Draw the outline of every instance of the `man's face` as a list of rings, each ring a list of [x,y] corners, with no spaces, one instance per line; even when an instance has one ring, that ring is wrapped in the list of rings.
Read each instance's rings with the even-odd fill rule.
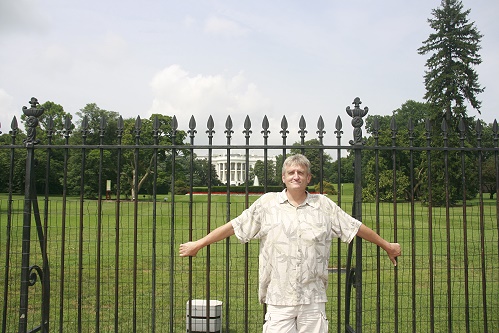
[[[293,164],[287,167],[285,171],[282,175],[282,180],[288,190],[292,190],[297,189],[305,191],[307,186],[311,179],[311,174],[308,173],[306,167],[301,165]]]

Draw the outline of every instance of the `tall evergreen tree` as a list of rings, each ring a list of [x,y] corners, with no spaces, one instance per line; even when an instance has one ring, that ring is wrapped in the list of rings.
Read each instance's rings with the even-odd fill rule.
[[[463,10],[463,2],[456,0],[441,0],[441,7],[432,10],[433,17],[428,19],[428,23],[434,31],[417,51],[420,55],[431,54],[426,63],[427,69],[424,76],[426,90],[425,99],[444,114],[449,125],[452,118],[467,117],[466,106],[467,102],[480,113],[481,101],[477,99],[477,95],[484,91],[478,80],[478,75],[474,67],[483,62],[478,52],[481,48],[480,43],[483,36],[477,29],[474,22],[469,22],[468,17],[470,10]]]
[[[472,145],[473,130],[475,122],[474,117],[468,115],[467,108],[468,104],[480,113],[481,103],[477,96],[484,91],[479,82],[475,67],[483,61],[479,53],[482,35],[476,27],[474,22],[469,22],[468,17],[470,10],[464,10],[462,2],[458,0],[442,0],[439,8],[432,10],[433,17],[427,20],[433,31],[418,50],[420,55],[431,54],[426,63],[427,69],[424,76],[426,91],[425,98],[431,107],[430,119],[431,125],[432,146],[460,147],[461,143],[459,138],[463,130],[467,135],[466,146]],[[428,170],[426,155],[422,156],[420,167],[423,178],[428,177],[432,188],[432,205],[454,204],[463,199],[463,186],[466,187],[466,197],[471,198],[476,194],[478,189],[475,180],[476,170],[470,167],[465,170],[467,180],[466,184],[462,184],[461,156],[455,152],[445,153],[441,151],[435,151],[431,153],[432,165],[432,170]],[[428,192],[428,179],[422,179],[421,186],[421,191],[423,195]],[[443,178],[444,159],[448,168],[448,179]]]

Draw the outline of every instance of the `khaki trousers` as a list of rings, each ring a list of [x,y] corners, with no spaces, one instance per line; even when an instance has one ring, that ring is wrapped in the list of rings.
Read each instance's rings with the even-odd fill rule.
[[[328,322],[325,313],[325,303],[313,303],[311,304],[292,306],[285,306],[267,305],[267,312],[265,318],[266,321],[263,327],[263,333],[328,333]]]

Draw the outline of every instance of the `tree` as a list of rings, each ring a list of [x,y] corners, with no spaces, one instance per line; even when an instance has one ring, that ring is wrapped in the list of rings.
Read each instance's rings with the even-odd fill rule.
[[[173,155],[172,149],[158,149],[156,156],[153,149],[138,149],[138,165],[135,164],[135,150],[125,150],[123,155],[124,161],[123,169],[121,175],[125,188],[130,191],[132,199],[136,196],[134,184],[137,180],[137,191],[139,194],[142,188],[146,191],[152,189],[152,177],[154,174],[154,164],[156,159],[158,167],[157,183],[158,181],[163,188],[166,184],[171,185],[171,179],[172,172],[171,167]],[[138,119],[129,118],[124,121],[125,126],[122,144],[135,144],[138,139],[140,145],[153,145],[155,140],[153,136],[154,123],[157,121],[158,128],[157,139],[158,145],[169,145],[173,144],[182,145],[186,137],[186,131],[177,130],[173,139],[172,117],[158,114],[152,114],[149,119]],[[187,178],[190,172],[185,158],[190,155],[188,149],[176,149],[175,152],[175,181],[181,181],[187,184]]]
[[[26,151],[23,149],[0,149],[0,192],[5,193],[9,191],[9,185],[11,185],[13,193],[23,193],[24,191],[25,170],[26,162]],[[11,130],[0,135],[0,145],[5,146],[12,144],[18,144],[22,143],[26,136],[23,132],[17,129]],[[11,169],[11,158],[13,158],[13,164]],[[9,177],[12,171],[12,179]]]
[[[271,159],[267,160],[267,165],[265,165],[264,161],[260,160],[256,161],[254,167],[253,172],[258,178],[260,185],[266,184],[267,185],[279,185],[281,182],[281,177],[277,178],[276,167],[274,160]],[[267,178],[265,178],[265,169],[267,172]]]
[[[208,165],[208,161],[206,158],[200,159],[194,158],[193,163],[193,171],[192,169],[193,186],[207,186],[207,184],[211,184],[213,186],[219,186],[223,184],[218,177],[214,164]],[[208,172],[209,169],[211,169],[211,181],[210,183]]]
[[[320,149],[305,149],[304,154],[309,160],[311,164],[311,171],[312,177],[310,185],[314,185],[324,180],[325,175],[323,173],[323,179],[320,179],[320,170],[321,166],[320,159]],[[322,166],[325,170],[330,168],[332,159],[330,155],[324,152],[323,153],[323,160]],[[310,139],[312,140],[305,141],[304,144],[306,146],[320,146],[320,143],[318,139]],[[301,153],[301,148],[292,148],[290,153],[294,154]],[[295,142],[292,146],[299,146],[302,144]]]
[[[62,193],[62,185],[60,181],[60,176],[63,171],[63,151],[55,149],[50,150],[50,170],[47,170],[47,157],[48,149],[37,149],[35,156],[36,165],[35,172],[36,186],[38,194],[44,193],[46,188],[50,194],[58,194]],[[59,130],[63,128],[66,117],[73,118],[70,114],[64,111],[64,109],[61,105],[51,101],[48,101],[38,106],[44,109],[44,113],[37,118],[39,122],[37,129],[37,139],[42,144],[49,144],[53,145],[64,144],[64,138],[60,135]],[[27,117],[23,114],[20,119],[24,123]]]
[[[440,8],[432,10],[433,18],[428,19],[429,26],[435,31],[423,42],[423,46],[418,49],[418,53],[422,55],[432,53],[426,62],[427,70],[424,77],[426,90],[425,99],[436,107],[439,112],[443,112],[449,124],[453,116],[466,117],[466,101],[480,113],[481,101],[477,100],[477,95],[484,91],[478,80],[478,75],[474,67],[482,62],[480,54],[478,53],[482,36],[475,26],[474,22],[469,22],[467,17],[471,10],[463,10],[462,2],[457,0],[442,0]]]
[[[94,103],[89,103],[83,108],[75,114],[80,118],[76,122],[77,132],[81,132],[82,128],[82,121],[86,116],[88,127],[88,132],[86,138],[86,144],[92,145],[100,143],[101,138],[101,134],[103,135],[102,140],[104,144],[111,144],[116,142],[116,137],[117,121],[119,117],[118,112],[102,109]],[[105,131],[100,133],[101,124],[104,119]],[[81,141],[81,136],[73,136],[77,141]]]
[[[120,180],[122,193],[130,194],[131,199],[141,193],[152,194],[154,171],[155,173],[154,163],[157,163],[156,185],[158,190],[167,192],[171,185],[171,172],[172,150],[160,147],[173,144],[172,118],[169,116],[153,114],[149,119],[131,118],[123,119],[123,131],[121,135],[121,145],[137,145],[138,149],[122,149]],[[117,133],[119,117],[117,112],[101,109],[94,103],[89,103],[77,113],[79,118],[75,132],[85,134],[85,145],[97,145],[101,144],[115,145],[119,142]],[[117,163],[118,149],[104,150],[102,156],[102,183],[97,182],[101,155],[97,149],[85,150],[86,165],[83,171],[85,179],[83,186],[84,196],[88,198],[96,198],[100,187],[101,193],[105,193],[105,179],[117,180]],[[77,153],[71,155],[69,165],[68,188],[71,194],[80,193],[81,183],[79,175],[81,171],[82,155]],[[188,168],[183,167],[182,158],[190,153],[185,149],[175,149],[176,167],[175,180],[186,181],[186,176],[189,172]],[[176,131],[175,144],[182,145],[186,136],[185,131]],[[75,135],[72,139],[74,144],[83,144],[83,135]],[[154,145],[156,140],[158,145],[155,156],[153,148],[141,149],[144,145]],[[154,137],[155,126],[157,126],[156,132]]]
[[[483,163],[482,168],[482,180],[483,182],[482,189],[485,193],[489,193],[489,199],[493,199],[494,194],[496,194],[496,184],[497,180],[496,175],[496,162],[494,158],[489,158]]]
[[[371,135],[367,140],[367,146],[376,146],[374,133],[377,139],[377,145],[388,147],[394,145],[393,141],[395,140],[395,145],[409,147],[411,144],[416,147],[422,147],[426,146],[425,135],[425,121],[430,115],[432,110],[430,104],[408,100],[397,109],[393,111],[393,115],[382,116],[370,115],[366,117],[366,132]],[[369,200],[376,198],[376,169],[378,172],[379,200],[389,201],[393,200],[393,150],[365,150],[363,153],[362,164],[364,172],[364,192]],[[396,162],[397,199],[406,199],[411,197],[410,186],[410,176],[414,170],[413,184],[415,198],[418,199],[422,173],[420,168],[422,151],[412,151],[413,164],[416,170],[410,169],[411,152],[405,150],[396,152]],[[377,153],[378,159],[377,170],[375,161]],[[411,135],[409,135],[409,126],[411,122]]]
[[[66,117],[72,119],[72,115],[64,111],[64,107],[51,101],[47,101],[39,106],[44,109],[43,114],[38,118],[39,122],[39,126],[37,134],[37,138],[38,138],[42,141],[42,137],[45,138],[44,134],[49,128],[49,119],[51,119],[53,128],[54,129],[58,130],[62,128],[65,121]],[[26,116],[21,114],[21,119],[23,122],[26,120]]]
[[[85,167],[82,171],[82,162],[83,160],[82,151],[79,153],[72,152],[68,161],[68,173],[67,184],[69,193],[74,195],[79,194],[82,189],[86,198],[97,198],[100,187],[101,193],[105,193],[106,180],[109,179],[113,180],[117,179],[115,164],[117,154],[117,150],[103,151],[102,162],[102,182],[99,184],[99,175],[100,155],[98,150],[85,150]],[[117,137],[116,132],[119,113],[112,111],[108,111],[100,108],[94,103],[90,103],[76,113],[79,118],[76,122],[76,127],[70,140],[71,144],[80,144],[91,145],[106,144],[116,144]],[[81,183],[81,172],[84,171],[84,184]]]
[[[482,189],[485,193],[489,193],[489,198],[492,199],[497,190],[497,168],[499,167],[496,162],[497,152],[489,151],[482,151],[482,183]],[[488,124],[482,123],[483,128],[481,144],[482,147],[494,147],[496,143],[493,138],[497,138],[498,128],[498,124],[495,120],[494,123]]]
[[[431,174],[432,205],[442,205],[446,203],[446,189],[445,180],[442,175],[445,167],[443,158],[447,158],[449,203],[454,204],[463,199],[463,176],[461,168],[462,157],[468,166],[465,171],[466,180],[466,197],[469,199],[475,197],[478,189],[476,178],[476,169],[471,154],[467,153],[463,155],[459,152],[454,151],[446,153],[440,150],[431,150],[431,158],[432,170],[428,171],[428,157],[426,151],[418,150],[404,150],[396,152],[397,199],[409,199],[413,194],[415,199],[427,202],[429,198],[428,179],[428,174]],[[426,121],[434,112],[433,106],[428,103],[422,103],[409,100],[398,109],[394,110],[392,116],[368,116],[366,120],[366,129],[369,134],[374,134],[367,141],[367,145],[375,147],[375,132],[378,146],[400,146],[427,147],[427,132]],[[366,170],[364,180],[364,190],[367,198],[374,199],[376,192],[376,184],[375,171],[379,171],[378,184],[381,192],[379,195],[381,200],[390,200],[388,183],[393,177],[393,150],[381,150],[377,151],[379,161],[375,169],[375,150],[363,151],[363,169]],[[473,135],[473,118],[468,118],[461,122],[460,130],[470,134],[462,144],[469,148],[475,144],[476,139]],[[444,141],[442,126],[442,122],[437,126],[434,121],[430,131],[432,147],[443,147]],[[461,147],[460,134],[445,127],[446,147]],[[412,156],[414,170],[410,168],[410,160]],[[411,125],[411,132],[409,133],[409,121]],[[413,179],[412,188],[409,180]],[[375,119],[377,123],[377,130],[375,124]]]
[[[435,111],[431,113],[432,145],[437,146],[459,147],[461,143],[459,137],[464,132],[471,137],[475,120],[467,115],[467,102],[480,113],[481,101],[476,97],[484,91],[479,82],[475,67],[482,62],[479,52],[482,35],[477,29],[474,22],[469,22],[467,17],[471,10],[463,10],[462,2],[457,0],[441,0],[441,7],[432,11],[433,17],[428,20],[430,26],[434,31],[417,51],[422,55],[432,54],[426,63],[425,82],[426,91],[425,98],[433,107]],[[447,199],[444,193],[446,186],[449,191],[448,201],[452,204],[462,199],[462,176],[459,172],[462,156],[459,154],[436,151],[431,154],[433,172],[425,172],[426,176],[431,175],[429,181],[422,179],[422,193],[428,193],[427,184],[431,183],[433,204],[443,204]],[[466,171],[466,195],[470,197],[476,194],[478,189],[473,177],[477,174],[469,167]],[[444,167],[444,158],[446,158],[449,171],[448,184],[440,174]],[[425,169],[427,165],[426,156],[422,157],[421,170]],[[469,140],[465,145],[473,145]],[[445,132],[445,139],[440,133]]]
[[[48,145],[49,141],[52,145],[64,144],[64,139],[59,131],[63,128],[66,118],[72,119],[72,115],[64,111],[63,106],[51,101],[47,101],[40,106],[46,111],[39,117],[39,128],[37,133],[37,137],[43,143]],[[39,162],[35,172],[38,174],[36,176],[38,192],[41,193],[42,186],[47,186],[50,194],[56,193],[59,194],[63,192],[63,187],[60,178],[63,173],[64,153],[62,149],[54,149],[50,150],[50,170],[47,170],[46,156],[41,155],[40,152],[48,153],[48,150],[42,149],[35,158]],[[49,131],[51,135],[49,140]],[[23,114],[22,119],[25,119]],[[48,178],[45,180],[46,175]]]

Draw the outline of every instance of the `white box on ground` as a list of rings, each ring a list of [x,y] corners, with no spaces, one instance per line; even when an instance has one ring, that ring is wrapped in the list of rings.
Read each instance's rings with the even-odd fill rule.
[[[209,300],[209,310],[208,307],[208,300],[198,300],[187,301],[186,306],[186,318],[187,332],[221,332],[222,302],[217,300]],[[190,319],[191,329],[189,329],[189,321]],[[189,308],[191,303],[191,310]]]

